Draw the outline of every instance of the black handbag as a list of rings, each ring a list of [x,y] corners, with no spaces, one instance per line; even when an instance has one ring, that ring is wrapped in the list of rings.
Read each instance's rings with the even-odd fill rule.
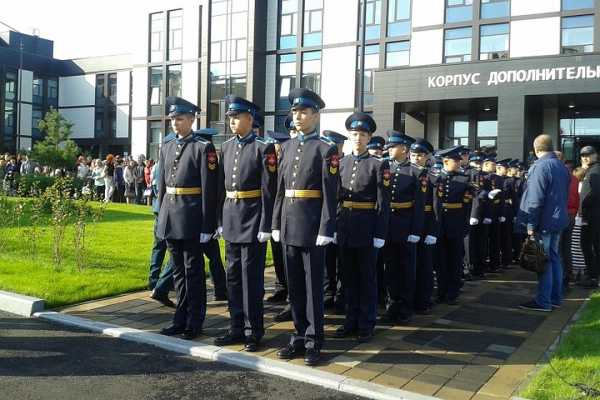
[[[541,243],[530,236],[525,239],[522,247],[519,260],[519,263],[522,268],[528,271],[534,272],[538,274],[543,274],[547,267],[548,258]]]

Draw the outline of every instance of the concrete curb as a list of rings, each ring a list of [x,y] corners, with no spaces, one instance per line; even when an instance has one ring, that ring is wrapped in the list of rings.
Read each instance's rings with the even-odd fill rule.
[[[45,303],[43,299],[26,296],[19,294],[0,290],[0,310],[22,316],[29,317],[35,313],[43,311]]]
[[[181,339],[169,337],[136,329],[121,327],[116,325],[94,321],[56,312],[36,312],[33,316],[47,321],[78,328],[134,342],[151,345],[167,350],[208,360],[222,362],[227,364],[289,379],[303,382],[350,394],[378,400],[440,400],[437,398],[423,395],[368,382],[354,379],[308,367],[265,358],[246,353],[229,350],[201,342],[192,342]]]

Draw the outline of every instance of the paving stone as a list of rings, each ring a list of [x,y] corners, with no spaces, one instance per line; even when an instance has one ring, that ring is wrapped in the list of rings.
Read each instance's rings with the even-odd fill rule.
[[[403,387],[403,389],[426,395],[433,395],[450,379],[443,377],[423,373],[416,376],[416,377]]]
[[[448,378],[452,378],[466,366],[462,364],[455,364],[453,365],[433,365],[427,368],[423,373],[430,374],[440,376]]]
[[[452,379],[446,383],[439,391],[435,393],[435,396],[441,398],[445,400],[467,400],[474,396],[474,395],[479,389],[482,385],[476,383],[467,381],[463,381],[456,379]]]
[[[545,316],[535,315],[530,315],[510,310],[496,310],[486,313],[475,307],[466,305],[448,314],[444,318],[455,321],[487,326],[496,327],[511,330],[531,331],[537,329],[545,319]]]
[[[482,384],[488,381],[498,370],[498,368],[492,366],[482,365],[467,365],[460,371],[458,373],[454,378],[463,381],[467,381],[478,382]]]

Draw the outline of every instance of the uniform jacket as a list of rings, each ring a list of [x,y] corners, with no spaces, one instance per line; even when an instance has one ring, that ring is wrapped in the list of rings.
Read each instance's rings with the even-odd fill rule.
[[[581,208],[581,215],[584,221],[591,225],[595,225],[595,229],[600,229],[600,203],[600,163],[595,162],[588,169],[582,183],[580,196]]]
[[[338,246],[355,247],[372,246],[374,237],[385,240],[388,232],[390,180],[389,162],[373,157],[366,152],[361,156],[347,155],[340,160],[340,184],[338,194],[337,233]],[[376,204],[376,209],[352,209],[343,207],[343,202],[371,202]]]
[[[281,145],[277,191],[273,215],[272,230],[280,230],[281,240],[284,244],[300,247],[315,247],[317,236],[333,237],[336,230],[336,217],[337,193],[339,174],[339,161],[337,147],[320,138],[317,132],[307,135],[303,135],[287,141]],[[321,198],[293,198],[285,196],[286,190],[321,190]]]
[[[433,178],[434,187],[433,204],[433,208],[440,225],[440,236],[453,237],[463,237],[468,231],[469,210],[472,212],[478,208],[477,199],[474,195],[474,189],[468,176],[460,173],[453,173],[443,170]],[[468,206],[473,201],[473,207]],[[445,204],[454,205],[449,207]]]
[[[388,241],[393,242],[406,242],[409,235],[423,236],[424,222],[425,193],[422,189],[426,184],[425,180],[422,181],[408,160],[401,163],[394,160],[390,160],[391,184],[391,208],[390,215]],[[411,208],[393,209],[393,203],[406,203],[411,201],[413,205]]]
[[[538,232],[548,232],[559,233],[568,226],[567,203],[569,179],[569,171],[553,152],[549,152],[536,161],[529,170],[525,187],[521,200],[517,223],[521,231],[525,228]]]
[[[159,213],[157,227],[157,238],[173,240],[199,239],[201,233],[211,234],[215,232],[217,219],[218,181],[218,161],[214,146],[195,135],[191,134],[182,140],[176,139],[164,144],[161,149],[158,183],[158,201]],[[186,188],[201,187],[202,195],[181,195],[167,194],[167,187]]]
[[[439,234],[439,222],[436,217],[436,215],[433,211],[433,195],[434,189],[433,180],[435,176],[426,168],[413,164],[412,166],[414,174],[418,177],[421,184],[420,189],[423,193],[424,197],[424,215],[423,236],[429,235],[437,238]]]
[[[233,138],[224,143],[221,148],[222,152],[219,165],[220,203],[219,223],[223,228],[223,237],[226,241],[234,243],[250,243],[256,241],[258,232],[271,233],[272,216],[277,184],[277,158],[274,145],[267,143],[252,133],[243,139]],[[261,197],[244,199],[232,199],[226,197],[226,192],[241,191],[253,191],[261,190]]]

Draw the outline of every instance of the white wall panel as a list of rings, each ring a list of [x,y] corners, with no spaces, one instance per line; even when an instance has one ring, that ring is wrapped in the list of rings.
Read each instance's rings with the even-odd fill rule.
[[[59,107],[89,106],[95,104],[95,88],[96,74],[88,74],[77,76],[59,78]]]
[[[191,63],[186,63],[182,65],[182,97],[187,100],[197,105],[199,96],[199,84],[198,80],[199,70],[199,64],[195,62]]]
[[[146,155],[147,147],[147,137],[148,133],[147,128],[147,120],[132,120],[131,150],[131,155],[136,159],[140,154]]]
[[[130,100],[130,85],[131,75],[130,71],[122,71],[117,73],[117,104],[129,104]]]
[[[20,97],[21,101],[28,102],[32,102],[32,90],[33,72],[25,70],[20,70],[21,81],[20,86],[20,90],[21,92]]]
[[[127,138],[129,135],[129,105],[118,105],[116,112],[116,138]]]
[[[358,0],[327,0],[324,2],[323,31],[323,44],[345,43],[357,40],[358,12]]]
[[[351,113],[349,112],[340,112],[336,113],[322,113],[320,123],[320,131],[322,132],[325,130],[332,130],[347,136],[347,132],[345,126],[345,122],[348,117]]]
[[[266,58],[265,90],[265,111],[270,112],[275,110],[276,92],[276,67],[277,59],[276,55],[268,55]]]
[[[438,64],[442,63],[443,43],[443,29],[437,29],[433,30],[414,32],[413,31],[411,43],[411,52],[410,56],[411,66]]]
[[[535,14],[553,12],[559,12],[561,9],[561,0],[511,0],[511,12],[512,16]]]
[[[351,46],[325,49],[322,54],[322,81],[321,96],[325,102],[327,109],[346,108],[353,108],[354,106],[356,67],[356,47]]]
[[[515,21],[511,22],[510,49],[510,58],[533,56],[552,55],[559,54],[560,50],[560,17],[547,18]]]
[[[199,5],[195,4],[183,8],[183,59],[195,59],[199,58],[200,18]]]
[[[412,27],[422,27],[426,26],[439,25],[444,23],[444,15],[445,7],[444,0],[413,0],[412,5]]]
[[[72,139],[83,139],[94,138],[94,107],[86,107],[84,108],[70,108],[61,110],[62,115],[68,120],[74,124],[72,130]]]
[[[133,68],[132,80],[133,78],[132,101],[132,117],[146,117],[148,109],[147,103],[148,99],[148,69],[144,67]]]
[[[31,136],[32,132],[32,104],[20,104],[20,135]]]
[[[32,147],[32,139],[29,137],[21,137],[19,142],[20,150],[27,151],[31,151]]]
[[[274,125],[275,127],[275,117],[273,116],[265,116],[265,123],[264,128],[265,132],[268,131],[273,131],[275,130]]]
[[[266,47],[268,51],[277,50],[277,45],[278,11],[278,6],[279,0],[265,0],[268,1],[267,18]]]

